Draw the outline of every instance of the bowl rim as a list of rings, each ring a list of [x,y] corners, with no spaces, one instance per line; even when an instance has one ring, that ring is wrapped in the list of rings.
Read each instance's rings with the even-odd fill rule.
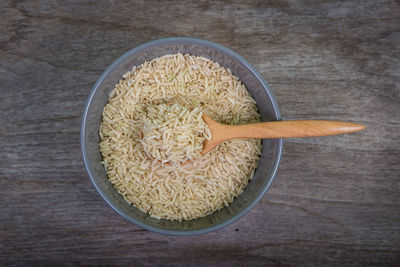
[[[213,226],[195,230],[167,230],[148,225],[133,218],[116,206],[103,190],[100,185],[96,180],[93,170],[89,163],[86,149],[85,130],[89,107],[96,92],[100,84],[109,73],[121,62],[128,58],[133,54],[142,49],[167,43],[173,43],[186,42],[209,46],[219,50],[235,58],[243,64],[260,82],[271,100],[277,121],[281,120],[281,116],[278,104],[274,96],[267,83],[258,71],[245,59],[237,53],[230,49],[214,42],[202,39],[189,37],[168,37],[147,42],[142,44],[127,51],[112,63],[100,76],[92,88],[84,107],[81,124],[80,135],[81,151],[85,167],[94,186],[98,192],[111,208],[115,210],[120,215],[132,223],[151,232],[177,236],[186,236],[203,234],[220,229],[229,225],[246,215],[259,201],[264,196],[275,177],[281,159],[283,147],[283,139],[279,137],[278,142],[277,153],[270,175],[269,181],[255,198],[242,211],[223,222]]]

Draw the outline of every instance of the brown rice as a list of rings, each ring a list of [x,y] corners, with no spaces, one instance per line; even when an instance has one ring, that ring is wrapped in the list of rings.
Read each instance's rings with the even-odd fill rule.
[[[164,164],[168,159],[163,154],[158,158],[145,149],[146,145],[152,146],[152,140],[146,144],[141,138],[143,126],[150,109],[161,105],[178,105],[178,108],[184,107],[198,116],[203,112],[215,120],[227,124],[240,124],[254,122],[261,120],[254,100],[250,95],[242,82],[227,69],[206,58],[192,55],[173,54],[154,59],[134,68],[123,76],[110,95],[109,101],[104,108],[100,130],[100,148],[103,158],[103,163],[109,180],[126,201],[153,217],[174,220],[189,220],[204,216],[229,205],[237,195],[241,193],[253,175],[261,153],[261,141],[256,139],[229,140],[223,143],[204,156],[197,158],[189,154],[173,159],[174,162],[179,162],[190,157],[193,161],[182,166],[178,164]],[[158,146],[158,149],[169,149],[168,143],[166,146]]]

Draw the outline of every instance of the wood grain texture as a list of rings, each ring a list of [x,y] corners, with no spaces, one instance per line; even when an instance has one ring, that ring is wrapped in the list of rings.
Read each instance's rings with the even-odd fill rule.
[[[400,5],[398,1],[105,1],[6,1],[0,1],[0,265],[142,265],[240,265],[247,266],[284,265],[400,265]],[[269,191],[250,213],[235,223],[221,230],[200,236],[190,237],[163,236],[140,229],[116,214],[102,199],[90,182],[82,161],[79,141],[80,119],[83,107],[92,85],[107,66],[125,51],[146,41],[169,36],[192,36],[218,42],[236,51],[255,65],[269,83],[278,100],[283,119],[324,119],[359,122],[367,125],[367,130],[349,135],[304,139],[292,139],[285,142],[283,156],[278,174]]]

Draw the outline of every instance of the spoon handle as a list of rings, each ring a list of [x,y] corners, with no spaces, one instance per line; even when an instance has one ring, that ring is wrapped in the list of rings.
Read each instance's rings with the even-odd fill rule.
[[[227,139],[238,138],[287,138],[308,137],[325,136],[341,134],[359,131],[365,129],[365,125],[347,122],[323,120],[295,120],[291,121],[278,121],[239,125],[233,125],[235,126],[227,125],[222,128],[225,133],[221,132],[222,136],[230,137]]]

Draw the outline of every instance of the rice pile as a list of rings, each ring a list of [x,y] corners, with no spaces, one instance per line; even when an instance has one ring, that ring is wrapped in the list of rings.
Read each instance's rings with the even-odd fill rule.
[[[174,220],[189,220],[204,216],[229,205],[243,190],[253,176],[261,153],[261,139],[241,139],[226,141],[202,157],[192,156],[199,152],[199,143],[210,136],[198,118],[202,113],[219,122],[227,124],[242,124],[260,121],[255,102],[239,79],[232,74],[229,69],[224,68],[217,63],[203,57],[189,55],[173,54],[154,59],[134,68],[123,76],[111,93],[109,100],[103,111],[100,129],[100,148],[103,158],[102,162],[110,181],[126,201],[153,217]],[[178,118],[179,135],[173,137],[171,128],[176,126],[167,124]],[[189,131],[185,131],[184,125],[189,122],[199,127]],[[189,158],[193,160],[186,164],[178,164]],[[179,124],[183,117],[187,121]],[[187,114],[176,113],[184,110]],[[168,161],[174,164],[164,164]]]
[[[146,109],[146,117],[143,118],[143,133],[142,142],[144,150],[147,155],[164,163],[177,164],[182,164],[200,157],[204,140],[211,140],[211,133],[207,125],[202,118],[202,113],[199,107],[196,107],[191,111],[181,105],[177,104],[168,105],[167,103],[153,106],[149,105]]]

